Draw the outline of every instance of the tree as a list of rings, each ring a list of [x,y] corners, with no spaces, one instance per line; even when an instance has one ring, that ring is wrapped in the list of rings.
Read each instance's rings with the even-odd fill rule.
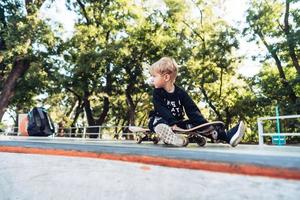
[[[93,1],[83,1],[77,0],[73,5],[69,1],[69,6],[76,10],[81,17],[76,25],[76,32],[72,39],[68,42],[64,55],[67,62],[71,63],[70,68],[66,70],[69,72],[69,81],[67,85],[68,91],[72,91],[80,101],[83,108],[86,114],[89,126],[102,125],[106,119],[111,105],[111,97],[113,96],[117,84],[115,80],[117,79],[120,63],[118,63],[118,55],[121,48],[120,40],[123,38],[122,34],[127,34],[124,31],[130,20],[134,20],[134,16],[131,11],[131,2],[117,1],[103,1],[99,2]]]
[[[17,89],[22,87],[20,86],[27,71],[34,65],[38,68],[42,67],[41,58],[47,57],[45,55],[41,56],[41,49],[45,49],[44,54],[47,54],[48,47],[53,47],[55,38],[47,24],[38,17],[38,12],[45,0],[34,1],[30,0],[26,0],[24,6],[23,3],[17,0],[9,0],[11,1],[0,2],[0,52],[1,50],[0,59],[0,87],[1,91],[0,98],[0,120],[1,120],[5,111],[8,107],[14,96],[22,91]],[[23,89],[23,93],[27,91]]]
[[[249,90],[244,80],[236,73],[238,64],[242,58],[235,55],[235,50],[239,48],[237,39],[238,31],[234,28],[230,26],[223,20],[214,15],[212,9],[217,5],[213,2],[204,4],[202,1],[193,1],[199,12],[198,18],[185,18],[183,24],[187,27],[189,31],[186,42],[189,47],[185,53],[189,56],[183,64],[181,69],[182,77],[179,77],[185,88],[189,90],[194,99],[198,102],[206,105],[202,110],[207,118],[211,120],[220,120],[225,122],[227,128],[240,119],[244,120],[246,116],[242,113],[238,112],[243,105],[239,104],[243,97]]]
[[[179,57],[180,51],[182,52],[184,48],[184,38],[183,34],[186,29],[180,30],[179,26],[182,24],[181,19],[174,16],[180,16],[185,14],[185,4],[181,1],[166,1],[167,11],[165,12],[158,10],[151,10],[151,8],[146,8],[140,11],[145,13],[136,13],[137,17],[137,23],[131,26],[127,26],[126,33],[129,35],[119,42],[122,44],[119,62],[121,69],[124,69],[124,74],[121,82],[125,85],[124,91],[128,108],[128,124],[135,125],[135,116],[138,115],[143,116],[138,120],[145,123],[145,119],[148,114],[151,105],[150,98],[150,89],[145,82],[143,74],[143,71],[147,70],[142,67],[143,63],[147,63],[150,64],[156,61],[160,58],[165,55],[176,57]],[[140,108],[141,112],[137,112],[137,104],[141,107],[144,107],[148,109],[142,109]]]
[[[273,74],[269,74],[273,84],[276,80],[271,78],[273,76],[277,77],[281,84],[276,90],[284,98],[281,98],[283,106],[284,104],[290,112],[289,114],[294,113],[300,113],[300,97],[299,99],[300,92],[297,86],[300,81],[299,58],[299,50],[300,46],[299,41],[299,8],[292,8],[296,1],[287,0],[283,1],[275,0],[271,2],[254,0],[256,1],[251,1],[251,5],[247,12],[247,19],[248,27],[244,29],[244,34],[250,35],[252,40],[260,41],[266,48],[268,52],[265,58],[262,62],[267,63],[272,59],[278,71],[278,75]],[[271,93],[264,94],[268,97],[272,97],[272,92],[268,91]],[[294,75],[287,76],[287,72],[292,73],[295,69]],[[259,87],[265,87],[263,84]],[[264,66],[270,66],[269,64]]]

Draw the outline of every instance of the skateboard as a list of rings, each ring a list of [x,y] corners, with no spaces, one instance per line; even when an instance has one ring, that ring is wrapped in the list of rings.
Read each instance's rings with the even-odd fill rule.
[[[199,125],[188,129],[184,129],[177,127],[177,128],[173,130],[176,134],[182,134],[186,135],[187,139],[188,139],[189,143],[195,142],[196,143],[200,146],[205,146],[206,142],[206,137],[213,139],[213,135],[216,131],[220,129],[224,129],[225,125],[223,122],[219,121],[213,121],[215,122],[211,122]],[[129,126],[129,130],[134,133],[137,133],[136,140],[138,144],[142,143],[142,141],[153,141],[154,144],[157,144],[160,140],[157,135],[149,130],[150,129],[134,126]]]

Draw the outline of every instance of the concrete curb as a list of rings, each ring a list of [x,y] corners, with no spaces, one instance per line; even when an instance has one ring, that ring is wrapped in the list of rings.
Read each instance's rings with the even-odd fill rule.
[[[276,178],[296,180],[300,180],[300,169],[291,169],[275,167],[269,167],[257,165],[249,164],[230,163],[211,161],[192,160],[186,159],[167,158],[142,155],[122,154],[112,153],[90,152],[74,150],[48,149],[25,147],[0,146],[0,152],[23,153],[30,154],[51,155],[92,158],[123,161],[137,163],[149,164],[154,165],[170,167],[175,168],[180,168],[198,170],[203,170],[215,172],[238,174],[253,176],[259,176]]]

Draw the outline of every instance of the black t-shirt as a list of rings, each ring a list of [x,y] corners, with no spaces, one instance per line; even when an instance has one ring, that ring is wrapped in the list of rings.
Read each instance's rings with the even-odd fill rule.
[[[162,118],[167,121],[168,125],[173,125],[183,120],[186,112],[189,119],[196,124],[202,124],[208,122],[203,117],[200,111],[196,105],[190,97],[184,90],[179,87],[175,85],[175,89],[173,93],[169,93],[162,88],[154,89],[153,96],[154,112],[150,115],[154,115]]]

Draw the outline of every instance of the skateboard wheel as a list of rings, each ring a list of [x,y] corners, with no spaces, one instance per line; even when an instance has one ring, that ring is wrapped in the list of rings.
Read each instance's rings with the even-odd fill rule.
[[[183,147],[189,146],[188,145],[190,141],[189,140],[189,138],[185,138],[186,141],[184,142]]]
[[[138,144],[142,143],[143,139],[143,137],[139,135],[136,137],[136,143]]]
[[[202,137],[201,137],[197,138],[197,139],[196,143],[200,146],[203,147],[201,146],[205,146],[206,142],[206,138]]]
[[[158,144],[159,140],[159,138],[157,137],[153,137],[153,142],[154,144]]]

